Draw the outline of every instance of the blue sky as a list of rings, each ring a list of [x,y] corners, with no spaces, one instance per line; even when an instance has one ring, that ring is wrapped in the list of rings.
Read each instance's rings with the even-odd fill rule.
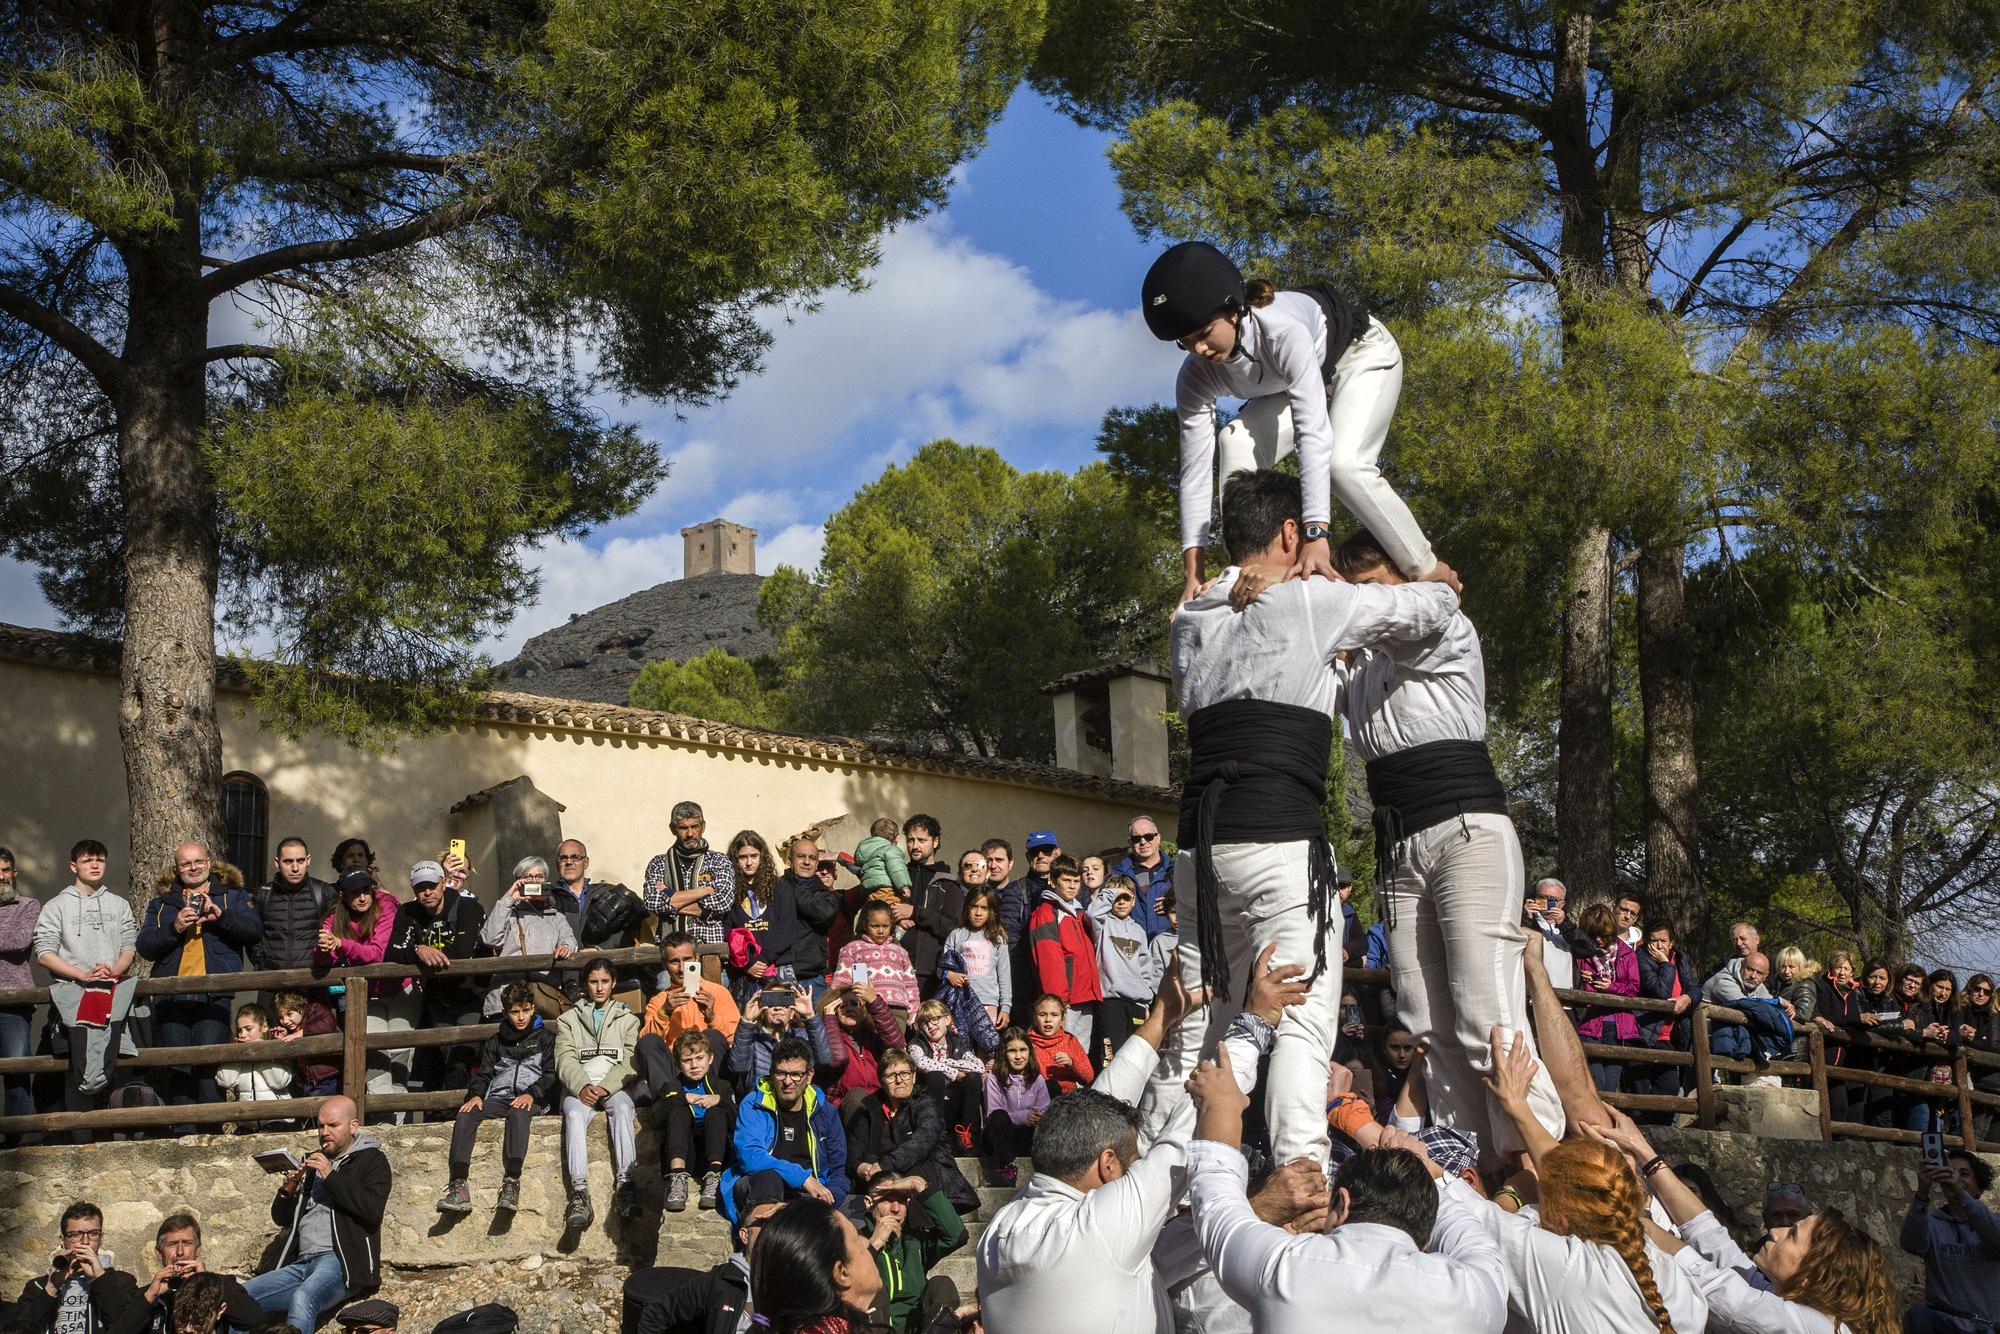
[[[1152,251],[1125,219],[1105,153],[1110,137],[1075,125],[1025,89],[1015,96],[981,154],[960,168],[946,208],[883,239],[881,260],[864,292],[829,294],[815,313],[772,314],[773,341],[763,370],[723,403],[676,418],[673,404],[604,400],[609,417],[637,422],[670,460],[673,473],[640,511],[576,544],[555,544],[535,554],[542,582],[541,600],[485,645],[498,659],[510,656],[527,637],[582,611],[680,574],[682,527],[720,515],[759,529],[759,572],[783,562],[816,565],[823,521],[886,466],[940,435],[994,446],[1019,468],[1074,468],[1090,460],[1096,425],[1108,407],[1162,398],[1170,388],[1179,356],[1150,339],[1137,312],[1136,292]],[[57,623],[26,567],[0,560],[0,620],[50,627]]]

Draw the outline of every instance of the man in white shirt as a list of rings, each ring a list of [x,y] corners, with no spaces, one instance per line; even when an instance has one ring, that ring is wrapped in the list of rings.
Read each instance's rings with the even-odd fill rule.
[[[1248,1098],[1240,1092],[1225,1047],[1189,1081],[1199,1111],[1188,1176],[1195,1224],[1205,1256],[1226,1293],[1249,1311],[1257,1334],[1320,1334],[1336,1312],[1340,1323],[1360,1329],[1441,1334],[1498,1334],[1507,1320],[1507,1283],[1497,1246],[1462,1199],[1445,1191],[1445,1175],[1424,1156],[1399,1145],[1415,1142],[1401,1131],[1385,1131],[1385,1147],[1359,1151],[1341,1166],[1325,1235],[1295,1235],[1256,1218],[1246,1197],[1247,1167],[1239,1145]]]
[[[1192,1071],[1198,1052],[1214,1046],[1235,1014],[1243,975],[1260,951],[1275,945],[1277,963],[1306,965],[1311,989],[1306,1003],[1287,1010],[1277,1029],[1264,1103],[1276,1160],[1324,1159],[1329,1139],[1324,1110],[1326,1074],[1336,1035],[1341,984],[1341,918],[1324,824],[1325,776],[1334,741],[1335,655],[1391,640],[1417,640],[1439,632],[1457,609],[1457,595],[1440,583],[1374,587],[1313,578],[1277,584],[1238,613],[1230,597],[1242,563],[1291,568],[1301,543],[1299,483],[1279,472],[1260,470],[1237,474],[1226,487],[1222,529],[1234,565],[1174,615],[1171,631],[1172,678],[1190,740],[1191,759],[1181,805],[1174,892],[1186,929],[1180,941],[1181,977],[1190,990],[1208,988],[1216,1003],[1183,1019],[1167,1037],[1157,1081],[1178,1085]]]
[[[1559,990],[1574,989],[1575,977],[1572,943],[1573,931],[1568,925],[1566,913],[1567,890],[1564,882],[1551,876],[1537,882],[1524,904],[1524,924],[1532,927],[1542,935],[1548,948],[1544,951],[1547,969],[1553,986]]]

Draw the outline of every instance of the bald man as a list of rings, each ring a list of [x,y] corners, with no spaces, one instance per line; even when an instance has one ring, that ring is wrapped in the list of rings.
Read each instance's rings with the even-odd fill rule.
[[[171,884],[147,904],[137,928],[135,949],[157,976],[211,976],[217,979],[215,991],[156,997],[152,1006],[157,1046],[180,1047],[222,1044],[231,1041],[230,1005],[236,989],[228,976],[244,971],[246,955],[263,940],[263,927],[236,867],[215,863],[204,844],[189,841],[176,848]],[[175,1106],[222,1101],[214,1067],[171,1067],[165,1079],[167,1100]]]
[[[377,1140],[364,1134],[354,1101],[335,1095],[321,1103],[317,1116],[318,1149],[283,1179],[271,1213],[283,1228],[274,1268],[252,1279],[245,1288],[265,1312],[284,1312],[287,1323],[300,1330],[313,1330],[323,1315],[349,1297],[379,1287],[380,1228],[392,1185],[391,1167]]]

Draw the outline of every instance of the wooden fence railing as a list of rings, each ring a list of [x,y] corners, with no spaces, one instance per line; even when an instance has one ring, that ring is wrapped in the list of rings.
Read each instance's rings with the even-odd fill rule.
[[[458,960],[445,971],[395,963],[331,969],[244,972],[218,977],[150,977],[137,984],[144,997],[344,986],[346,998],[342,1032],[287,1041],[144,1048],[120,1068],[204,1068],[236,1063],[340,1055],[339,1092],[352,1099],[364,1116],[372,1112],[450,1110],[464,1099],[455,1089],[370,1095],[367,1086],[368,1052],[481,1043],[496,1031],[496,1023],[367,1032],[368,981],[447,975],[455,980],[576,971],[599,957],[617,965],[656,965],[661,959],[656,945],[609,951],[585,951],[561,960],[546,955]],[[1950,1085],[1828,1063],[1824,1030],[1808,1026],[1808,1060],[1755,1063],[1714,1053],[1710,1038],[1716,1025],[1745,1024],[1744,1015],[1729,1007],[1696,1003],[1682,1016],[1692,1024],[1690,1050],[1583,1042],[1587,1058],[1635,1065],[1680,1067],[1691,1071],[1692,1091],[1679,1096],[1603,1093],[1605,1102],[1628,1111],[1687,1113],[1705,1130],[1718,1124],[1715,1072],[1799,1078],[1816,1092],[1821,1139],[1838,1136],[1915,1143],[1917,1132],[1832,1119],[1829,1082],[1846,1082],[1955,1105],[1963,1146],[1976,1150],[1975,1109],[2000,1109],[2000,1096],[1971,1087],[1977,1071],[2000,1071],[2000,1053],[1848,1033],[1837,1039],[1852,1051],[1874,1051],[1907,1061],[1923,1058],[1953,1068]],[[267,1101],[114,1108],[0,1117],[0,1136],[83,1130],[119,1131],[263,1122],[315,1116],[324,1096]],[[1659,1017],[1675,1013],[1671,1001],[1559,990],[1563,1003]],[[67,1072],[67,1063],[51,1055],[0,1059],[0,1077]],[[50,994],[46,987],[0,990],[0,1007],[46,1004]],[[1375,989],[1390,984],[1387,970],[1348,967],[1342,976],[1349,985]]]
[[[1698,1002],[1677,1015],[1672,1001],[1577,990],[1558,990],[1555,995],[1567,1005],[1632,1012],[1643,1018],[1673,1015],[1691,1022],[1690,1049],[1582,1042],[1587,1059],[1643,1066],[1672,1066],[1690,1070],[1692,1090],[1679,1096],[1602,1092],[1603,1101],[1622,1110],[1690,1114],[1700,1128],[1715,1129],[1718,1120],[1715,1072],[1800,1079],[1815,1092],[1821,1140],[1830,1142],[1837,1136],[1906,1143],[1919,1142],[1920,1132],[1833,1119],[1831,1112],[1830,1084],[1843,1082],[1900,1093],[1932,1102],[1948,1102],[1955,1106],[1960,1133],[1952,1138],[1969,1150],[1978,1150],[1975,1109],[2000,1110],[2000,1096],[1972,1087],[1979,1071],[2000,1071],[2000,1053],[1845,1031],[1833,1039],[1815,1024],[1806,1024],[1807,1061],[1773,1061],[1763,1065],[1714,1053],[1711,1037],[1716,1025],[1745,1025],[1745,1015],[1731,1007]],[[1905,1063],[1922,1059],[1952,1067],[1952,1082],[1938,1083],[1828,1062],[1828,1043],[1857,1052],[1881,1053]],[[1343,980],[1366,986],[1387,986],[1391,980],[1387,969],[1348,968]]]
[[[136,1058],[121,1060],[120,1068],[208,1067],[251,1062],[340,1055],[339,1093],[353,1099],[360,1112],[449,1110],[463,1101],[463,1092],[444,1090],[371,1095],[366,1087],[368,1052],[479,1044],[497,1031],[497,1022],[451,1027],[367,1032],[368,981],[443,976],[456,980],[508,977],[531,973],[577,973],[600,957],[616,965],[658,965],[662,954],[656,945],[624,949],[583,951],[560,960],[551,955],[455,960],[443,971],[405,964],[382,964],[329,969],[249,971],[222,976],[148,977],[137,983],[140,997],[344,987],[345,1007],[342,1032],[283,1041],[142,1048]],[[81,1129],[115,1131],[273,1121],[315,1116],[325,1095],[264,1101],[112,1108],[0,1117],[0,1134],[60,1133]],[[68,1062],[50,1055],[0,1059],[0,1076],[67,1073]],[[48,1003],[47,987],[0,990],[0,1006],[24,1006]]]

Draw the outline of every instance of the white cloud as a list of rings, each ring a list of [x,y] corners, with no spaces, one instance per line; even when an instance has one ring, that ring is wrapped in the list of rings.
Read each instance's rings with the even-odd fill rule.
[[[757,490],[742,492],[718,507],[718,513],[733,522],[760,529],[774,529],[790,524],[799,518],[805,499],[796,492],[780,490]]]
[[[518,615],[509,627],[480,646],[500,662],[513,657],[529,637],[565,622],[572,613],[581,613],[654,585],[681,577],[684,549],[678,529],[643,537],[617,537],[596,548],[577,542],[558,542],[542,549],[537,565],[542,588],[536,604]]]
[[[768,540],[760,540],[757,561],[758,573],[769,575],[781,565],[791,565],[809,573],[817,569],[823,553],[825,541],[825,524],[794,524]]]

